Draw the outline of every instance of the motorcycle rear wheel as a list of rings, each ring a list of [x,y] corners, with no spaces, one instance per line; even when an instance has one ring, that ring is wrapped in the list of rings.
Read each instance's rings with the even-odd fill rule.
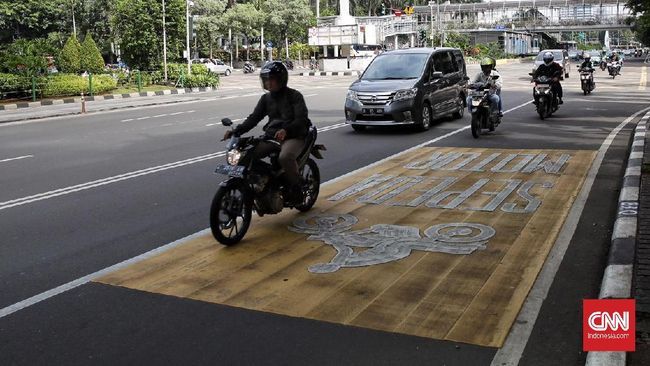
[[[538,101],[537,110],[537,111],[541,119],[544,120],[546,116],[546,104],[545,100],[541,99]]]
[[[472,116],[471,125],[471,129],[472,135],[475,139],[480,137],[481,129],[481,123],[480,118],[477,114],[473,114]]]
[[[229,183],[225,186],[219,187],[212,201],[210,212],[210,227],[213,235],[218,242],[228,246],[236,244],[243,239],[250,225],[252,218],[252,200],[248,196],[250,193],[246,188],[243,181],[234,181]]]
[[[303,193],[304,199],[302,204],[295,207],[300,211],[303,212],[309,211],[317,201],[320,187],[320,172],[317,163],[313,159],[309,158],[300,172],[303,179]]]

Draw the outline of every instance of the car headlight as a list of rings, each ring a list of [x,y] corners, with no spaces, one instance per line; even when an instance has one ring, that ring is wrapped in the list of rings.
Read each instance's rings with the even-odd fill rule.
[[[397,91],[393,97],[393,101],[398,101],[411,99],[415,98],[415,97],[417,93],[417,88],[410,88],[412,89],[401,90]]]
[[[356,91],[352,90],[348,90],[346,98],[356,102],[361,103],[359,99]]]
[[[233,165],[233,166],[238,164],[241,157],[241,153],[238,149],[234,149],[227,152],[227,161],[229,165]]]

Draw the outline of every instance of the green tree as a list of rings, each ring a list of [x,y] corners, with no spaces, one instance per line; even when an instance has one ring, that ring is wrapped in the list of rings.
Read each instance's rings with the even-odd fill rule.
[[[226,0],[196,0],[193,14],[199,15],[196,25],[198,41],[201,48],[206,48],[210,58],[213,58],[216,44],[218,38],[224,35],[223,28],[223,21],[226,4]]]
[[[250,37],[260,36],[260,30],[266,19],[263,12],[259,10],[251,3],[246,3],[244,4],[237,4],[228,10],[224,16],[222,21],[223,27],[232,29],[233,33],[243,35],[248,42],[248,46],[250,46]],[[250,47],[247,47],[247,59],[250,59]]]
[[[0,50],[0,72],[19,74],[26,76],[31,76],[41,74],[46,72],[47,64],[46,56],[51,53],[52,50],[45,39],[28,40],[21,39],[8,45],[4,49]]]
[[[31,0],[23,0],[19,1],[9,0],[0,0],[0,43],[7,43],[20,38],[32,39],[46,37],[48,33],[55,31],[61,31],[72,32],[72,26],[68,29],[67,25],[72,23],[71,16],[72,13],[71,0],[53,0],[49,1]]]
[[[70,73],[78,73],[81,69],[81,46],[77,39],[73,34],[68,39],[61,53],[58,61],[58,65],[63,72]]]
[[[117,41],[120,46],[122,56],[130,67],[147,70],[157,68],[162,62],[163,51],[162,26],[162,3],[158,0],[115,0],[115,6],[111,18],[111,23],[116,34]],[[185,0],[166,0],[166,27],[168,56],[171,60],[175,59],[181,60],[185,46]]]
[[[81,69],[93,73],[101,73],[104,67],[104,61],[90,33],[87,33],[81,46],[81,50],[80,63]]]
[[[276,40],[281,51],[284,47],[284,42],[285,38],[291,38],[295,40],[302,40],[306,39],[306,30],[310,20],[314,16],[307,0],[266,0],[262,7],[262,11],[267,15],[266,24],[266,28],[270,29]],[[289,32],[293,29],[300,29],[300,34],[292,33]]]

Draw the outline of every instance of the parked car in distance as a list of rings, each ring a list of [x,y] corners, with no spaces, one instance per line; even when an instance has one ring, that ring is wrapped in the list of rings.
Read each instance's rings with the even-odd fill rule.
[[[455,48],[413,48],[388,51],[377,55],[365,70],[358,80],[354,81],[349,88],[344,107],[346,122],[359,132],[369,126],[415,126],[420,130],[424,131],[429,129],[434,118],[451,115],[455,118],[462,118],[464,114],[467,84],[466,67],[462,52]]]
[[[191,64],[205,64],[209,71],[216,74],[222,74],[228,77],[232,72],[232,68],[228,65],[227,65],[222,61],[218,59],[201,58],[199,59],[193,59]]]
[[[571,67],[570,62],[569,55],[567,51],[562,49],[547,49],[549,50],[544,50],[539,53],[536,58],[534,62],[534,66],[532,70],[533,74],[542,63],[543,65],[543,57],[544,53],[548,52],[552,52],[554,56],[554,62],[558,63],[563,67],[564,77],[569,79],[569,72]]]

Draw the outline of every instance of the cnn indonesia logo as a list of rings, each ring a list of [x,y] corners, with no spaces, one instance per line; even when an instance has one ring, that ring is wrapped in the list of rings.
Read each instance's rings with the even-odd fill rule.
[[[631,299],[619,300],[605,299],[607,300],[583,300],[583,351],[635,351],[635,300]]]

